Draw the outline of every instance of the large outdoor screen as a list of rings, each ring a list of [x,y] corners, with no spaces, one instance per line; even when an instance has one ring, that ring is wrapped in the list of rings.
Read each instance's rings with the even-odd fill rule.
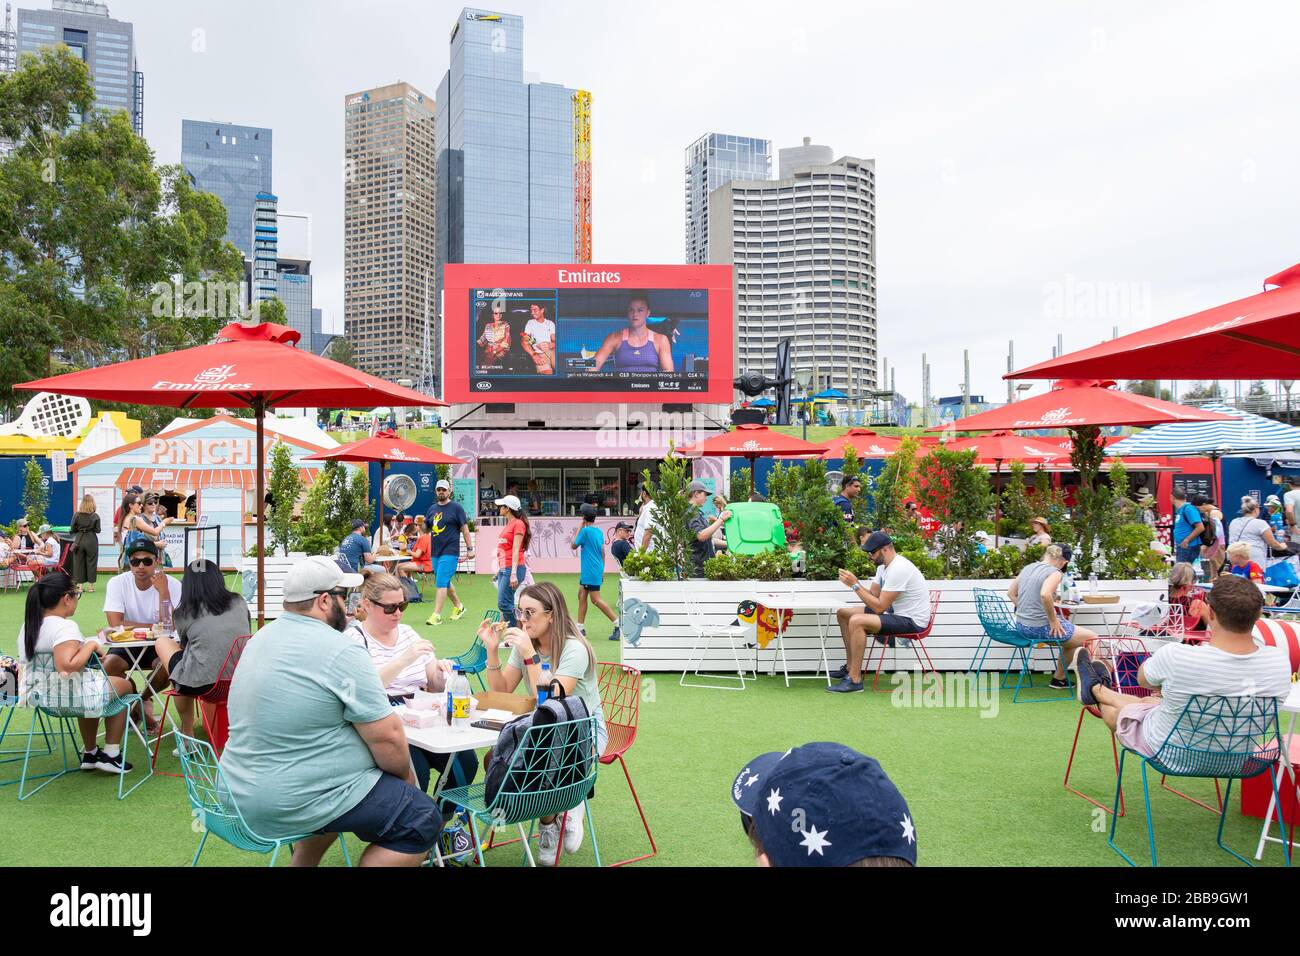
[[[731,268],[727,266],[517,266],[447,265],[444,277],[443,397],[449,401],[587,401],[598,398],[632,401],[730,401],[733,389]]]

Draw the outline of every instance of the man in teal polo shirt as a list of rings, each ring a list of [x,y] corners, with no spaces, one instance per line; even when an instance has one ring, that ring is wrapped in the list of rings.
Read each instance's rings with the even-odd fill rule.
[[[369,845],[361,857],[362,866],[417,866],[423,861],[443,828],[437,804],[417,787],[401,722],[392,709],[375,667],[363,646],[343,636],[347,590],[362,585],[362,575],[344,573],[333,560],[315,556],[295,565],[284,578],[284,615],[259,631],[246,647],[232,681],[229,698],[230,730],[221,765],[234,799],[253,830],[266,837],[319,834],[294,844],[293,865],[314,867],[339,833],[350,832]]]

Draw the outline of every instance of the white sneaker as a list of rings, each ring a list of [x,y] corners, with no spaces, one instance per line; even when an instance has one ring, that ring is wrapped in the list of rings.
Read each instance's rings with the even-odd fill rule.
[[[554,866],[558,856],[560,839],[558,822],[550,824],[539,824],[539,830],[537,850],[537,860],[540,865],[547,866]]]
[[[584,833],[583,824],[585,804],[580,804],[568,813],[564,828],[564,838],[563,842],[565,852],[572,854],[577,852],[581,847]]]

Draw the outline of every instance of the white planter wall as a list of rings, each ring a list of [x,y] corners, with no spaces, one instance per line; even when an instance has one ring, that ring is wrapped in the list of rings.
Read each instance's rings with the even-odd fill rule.
[[[291,552],[287,557],[279,553],[263,558],[265,577],[264,594],[265,620],[276,619],[283,611],[283,589],[284,579],[290,568],[307,557],[304,552]],[[245,556],[242,560],[241,571],[247,570],[256,573],[257,567],[257,558]],[[257,618],[257,605],[255,597],[248,604],[255,625]]]
[[[700,605],[708,623],[732,623],[736,618],[737,605],[760,592],[793,591],[801,596],[818,595],[825,597],[829,608],[841,605],[848,590],[837,581],[736,582],[643,582],[625,577],[621,579],[621,605],[634,598],[657,609],[660,626],[642,629],[638,646],[632,646],[624,632],[621,661],[642,671],[681,672],[696,638],[689,626],[683,596],[688,591]],[[934,629],[923,644],[938,670],[966,671],[984,635],[975,608],[974,588],[989,589],[1005,594],[1010,580],[941,580],[929,585],[942,591]],[[820,649],[816,614],[797,610],[785,633],[785,657],[790,672],[810,673],[820,668]],[[1122,601],[1157,601],[1168,593],[1164,581],[1100,581],[1099,592],[1119,595]],[[826,645],[831,668],[844,664],[844,648],[832,612]],[[918,668],[916,654],[909,648],[886,651],[885,670]],[[1007,666],[1012,650],[995,644],[985,660],[984,670]],[[1085,608],[1074,613],[1073,620],[1081,626],[1100,631],[1103,623],[1099,612]],[[717,670],[732,669],[730,648],[719,651],[717,639],[705,660],[718,663]],[[766,672],[776,653],[776,640],[759,652],[759,668]],[[1050,670],[1050,651],[1038,648],[1034,660],[1036,669]],[[752,661],[753,651],[741,650],[741,662]],[[1117,618],[1113,606],[1109,618]]]

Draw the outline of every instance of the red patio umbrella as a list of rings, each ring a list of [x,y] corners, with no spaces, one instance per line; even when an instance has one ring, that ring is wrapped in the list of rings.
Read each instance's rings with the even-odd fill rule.
[[[827,460],[840,459],[844,457],[846,446],[851,446],[860,460],[886,458],[898,451],[902,441],[898,438],[880,435],[871,429],[861,428],[852,428],[843,435],[821,444],[826,450],[822,457]]]
[[[1152,327],[1007,374],[1005,378],[1105,377],[1115,379],[1188,379],[1212,377],[1218,379],[1292,379],[1300,377],[1300,263],[1263,281],[1267,291]]]
[[[248,326],[233,322],[218,337],[239,339],[78,371],[16,385],[17,389],[84,397],[89,399],[183,409],[243,406],[253,409],[256,420],[258,522],[257,527],[258,615],[259,627],[264,622],[264,519],[265,475],[264,420],[267,409],[283,405],[303,407],[443,406],[447,403],[294,347],[279,325]]]
[[[749,459],[751,472],[758,457],[821,457],[825,450],[823,446],[776,431],[764,425],[741,424],[732,431],[711,437],[676,450],[676,454],[686,457],[743,457]]]
[[[1074,429],[1091,426],[1144,426],[1172,422],[1233,420],[1234,416],[1205,411],[1115,389],[1113,380],[1066,381],[1062,379],[1048,392],[948,423],[931,427],[928,431],[988,432],[1006,430],[1067,428]]]
[[[322,461],[327,460],[361,462],[380,462],[381,474],[379,486],[379,521],[382,529],[384,517],[383,487],[385,466],[390,462],[433,464],[463,464],[465,460],[400,438],[388,430],[368,438],[309,456],[305,456],[303,460]]]

